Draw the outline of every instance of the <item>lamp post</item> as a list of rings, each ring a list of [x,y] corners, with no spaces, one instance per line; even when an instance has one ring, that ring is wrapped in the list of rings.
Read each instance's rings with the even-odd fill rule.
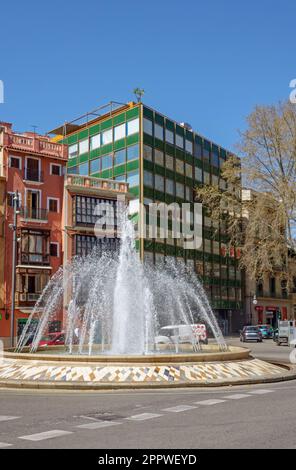
[[[250,324],[252,324],[252,317],[253,305],[254,307],[256,306],[258,302],[256,296],[256,294],[249,293],[251,294],[249,295],[250,301]],[[251,303],[251,301],[252,297],[253,299]]]
[[[15,347],[14,346],[14,341],[15,319],[15,298],[16,276],[16,263],[17,241],[17,216],[19,213],[19,194],[17,190],[13,196],[13,207],[14,211],[13,220],[13,224],[8,225],[13,231],[12,257],[12,281],[11,304],[11,348]]]

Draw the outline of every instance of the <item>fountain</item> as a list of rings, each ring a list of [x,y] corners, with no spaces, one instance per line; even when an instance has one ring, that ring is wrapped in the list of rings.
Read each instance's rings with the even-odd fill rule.
[[[0,387],[57,388],[67,389],[104,388],[220,385],[282,380],[293,376],[293,371],[251,357],[248,349],[231,346],[227,347],[203,288],[196,275],[182,263],[171,260],[156,266],[141,262],[135,247],[134,227],[125,210],[120,216],[121,244],[118,252],[110,251],[107,246],[103,253],[94,249],[90,255],[82,258],[76,257],[53,276],[42,293],[20,337],[15,351],[7,350],[0,366]],[[43,348],[39,346],[41,338],[47,331],[50,323],[62,317],[64,321],[65,345]],[[185,328],[188,335],[187,342],[169,341],[164,344],[158,341],[160,328],[171,325]],[[202,345],[192,326],[197,324],[205,324],[210,337],[209,345]],[[34,336],[31,344],[27,347],[28,338]]]
[[[171,261],[160,267],[142,264],[136,250],[134,228],[125,211],[121,214],[121,244],[119,253],[106,250],[103,254],[93,251],[90,255],[83,258],[76,258],[64,268],[60,269],[52,278],[39,299],[19,339],[16,350],[21,352],[32,333],[33,327],[35,332],[30,348],[31,352],[37,351],[41,338],[47,331],[49,323],[56,319],[56,315],[66,309],[65,333],[67,350],[71,354],[74,350],[80,354],[92,355],[100,349],[101,353],[106,352],[117,355],[152,355],[156,348],[155,337],[161,325],[190,325],[200,323],[205,324],[209,332],[215,340],[219,350],[225,351],[227,347],[221,332],[201,284],[194,273],[189,270],[185,265]],[[197,345],[191,328],[191,344]],[[36,320],[38,320],[38,327],[36,330]]]

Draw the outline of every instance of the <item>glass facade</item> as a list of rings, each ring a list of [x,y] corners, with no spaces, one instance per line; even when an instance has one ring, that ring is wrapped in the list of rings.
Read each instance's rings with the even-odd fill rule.
[[[93,176],[129,182],[131,193],[137,198],[143,197],[143,203],[155,202],[178,203],[194,202],[194,187],[204,184],[215,184],[224,189],[225,183],[220,175],[220,169],[228,154],[226,150],[205,139],[188,128],[139,103],[139,105],[120,111],[91,123],[87,127],[72,134],[63,141],[69,144],[68,172],[75,174],[89,174]],[[205,213],[203,219],[203,245],[197,250],[185,250],[182,239],[143,239],[143,257],[151,262],[163,262],[167,256],[185,260],[188,265],[193,266],[205,287],[212,305],[215,309],[241,309],[241,274],[238,269],[237,250],[227,250],[227,237],[222,222],[219,227],[215,227]]]

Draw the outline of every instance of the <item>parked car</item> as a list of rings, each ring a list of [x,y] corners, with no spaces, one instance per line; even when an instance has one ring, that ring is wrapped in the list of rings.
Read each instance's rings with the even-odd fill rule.
[[[261,324],[256,326],[258,327],[258,328],[262,334],[263,339],[273,338],[273,328],[269,325],[265,324]]]
[[[39,346],[47,346],[60,345],[64,345],[65,343],[65,336],[63,332],[56,332],[54,333],[49,333],[49,334],[42,337],[40,343],[39,341]]]
[[[170,325],[160,328],[159,333],[155,338],[155,344],[172,344],[191,343],[193,339],[199,342],[204,344],[208,344],[208,337],[207,332],[206,325],[202,324],[195,324],[191,325]]]
[[[256,326],[245,326],[241,332],[240,333],[240,341],[243,342],[251,341],[262,342],[262,334],[258,327]]]

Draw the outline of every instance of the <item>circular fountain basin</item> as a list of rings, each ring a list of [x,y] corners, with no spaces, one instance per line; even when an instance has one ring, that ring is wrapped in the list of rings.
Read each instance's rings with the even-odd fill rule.
[[[198,353],[189,352],[177,354],[170,354],[164,353],[152,355],[130,355],[118,356],[101,354],[88,356],[74,354],[70,355],[63,354],[64,347],[59,346],[50,348],[51,355],[43,347],[34,354],[26,353],[15,353],[8,350],[4,354],[4,358],[0,364],[0,387],[16,387],[21,388],[82,390],[87,389],[146,388],[201,386],[215,386],[282,381],[296,378],[296,370],[286,365],[270,363],[251,357],[249,349],[239,347],[229,346],[228,351],[220,351],[216,345],[208,345],[203,347],[203,351]]]

